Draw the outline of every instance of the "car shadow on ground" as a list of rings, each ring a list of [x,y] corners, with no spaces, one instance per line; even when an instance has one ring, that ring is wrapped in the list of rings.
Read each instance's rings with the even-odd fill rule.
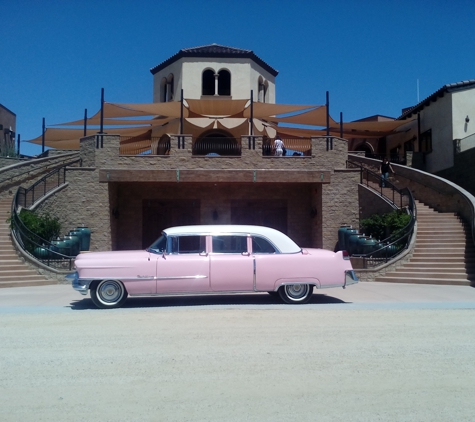
[[[141,297],[129,297],[122,308],[160,308],[183,307],[215,306],[239,305],[237,306],[273,305],[296,306],[294,305],[286,305],[277,297],[272,296],[268,294],[213,294],[209,295],[193,295],[163,296]],[[349,303],[340,299],[324,294],[313,294],[311,299],[307,304],[328,304]],[[71,310],[78,310],[97,309],[90,298],[88,297],[83,299],[72,302],[70,306]]]

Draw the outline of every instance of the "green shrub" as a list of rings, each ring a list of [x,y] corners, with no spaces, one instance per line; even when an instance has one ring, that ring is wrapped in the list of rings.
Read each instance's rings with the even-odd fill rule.
[[[43,239],[49,242],[49,241],[53,240],[59,236],[61,232],[61,226],[59,222],[57,217],[51,217],[48,213],[41,215],[37,214],[31,211],[23,209],[19,215],[20,219],[27,228],[32,232]]]
[[[411,216],[403,210],[396,210],[390,213],[380,215],[376,214],[360,222],[361,231],[379,240],[385,239],[391,236],[394,241],[400,236],[401,230],[411,221]]]

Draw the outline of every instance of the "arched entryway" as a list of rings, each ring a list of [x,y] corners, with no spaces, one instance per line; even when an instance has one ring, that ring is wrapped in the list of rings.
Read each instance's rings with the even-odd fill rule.
[[[211,155],[228,156],[241,156],[241,146],[240,139],[233,138],[231,134],[224,131],[214,130],[215,131],[208,132],[197,138],[193,143],[193,155],[205,155],[213,156]]]

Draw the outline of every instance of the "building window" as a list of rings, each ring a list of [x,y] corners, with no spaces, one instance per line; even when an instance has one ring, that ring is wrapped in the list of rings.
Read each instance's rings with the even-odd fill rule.
[[[215,75],[213,70],[209,69],[208,69],[203,72],[202,77],[202,95],[215,95]]]
[[[229,71],[225,70],[220,70],[218,73],[218,95],[223,96],[230,96],[231,94],[231,75]]]
[[[266,101],[267,86],[267,82],[264,82],[263,78],[261,77],[259,77],[258,84],[258,102],[260,102],[265,103]]]
[[[167,80],[166,78],[162,78],[160,84],[160,102],[166,102],[167,100]]]
[[[160,83],[160,102],[166,102],[173,101],[174,87],[174,76],[175,75],[171,74],[166,78],[162,78],[161,82]]]
[[[431,153],[432,151],[432,134],[431,129],[429,129],[421,134],[419,144],[420,148],[420,152],[427,153]]]

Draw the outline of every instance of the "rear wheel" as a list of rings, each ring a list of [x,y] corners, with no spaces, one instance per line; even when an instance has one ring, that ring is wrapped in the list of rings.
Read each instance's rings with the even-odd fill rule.
[[[278,291],[280,297],[285,303],[292,304],[301,304],[308,303],[313,293],[313,285],[305,284],[288,284],[280,287]]]
[[[115,280],[103,280],[91,288],[90,292],[91,298],[94,304],[99,308],[114,308],[122,306],[125,302],[128,295],[127,291],[121,281]]]

